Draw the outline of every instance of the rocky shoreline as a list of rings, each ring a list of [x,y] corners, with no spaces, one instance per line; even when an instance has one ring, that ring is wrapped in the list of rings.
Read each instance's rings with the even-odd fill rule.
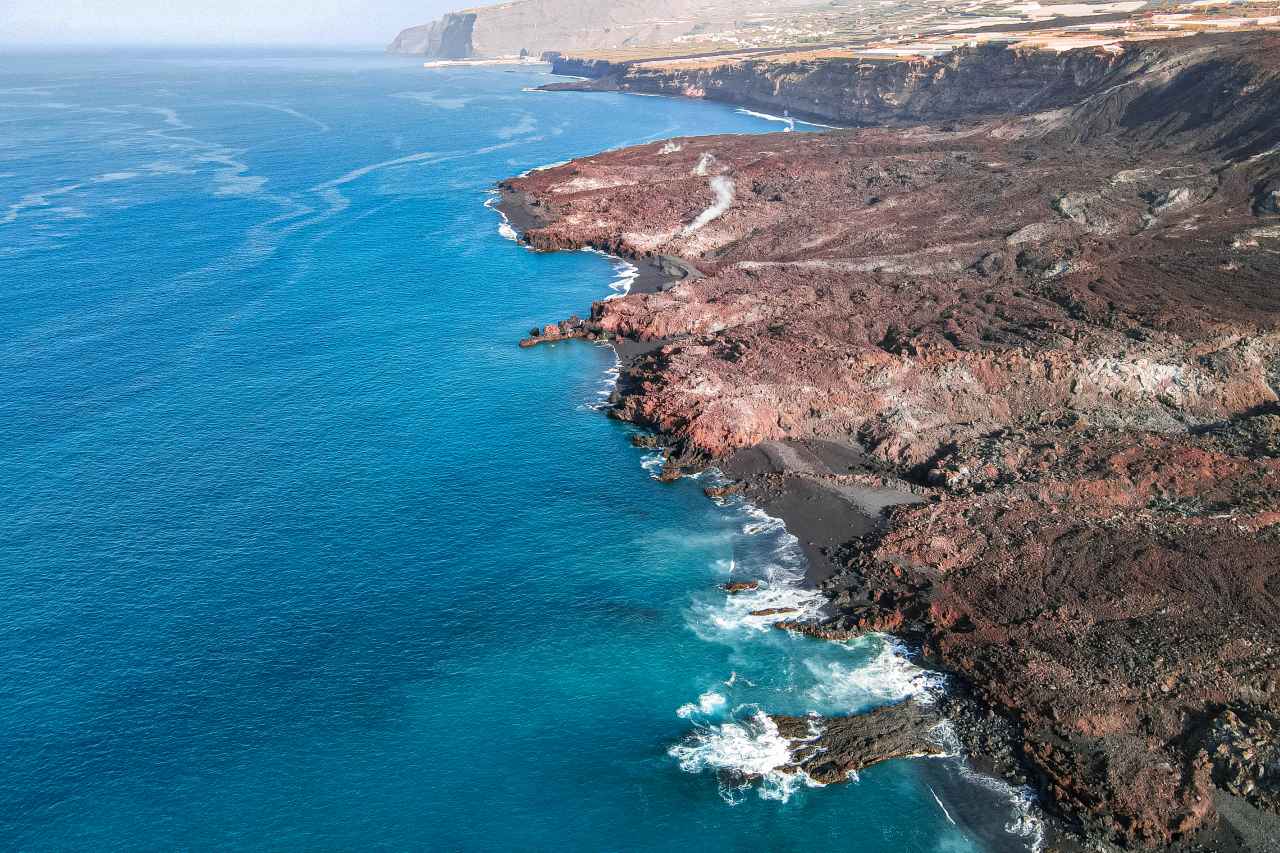
[[[707,487],[707,497],[718,500],[738,493],[779,520],[798,538],[806,557],[807,584],[818,589],[838,573],[841,547],[855,530],[867,535],[887,525],[886,509],[922,501],[921,490],[895,479],[863,451],[832,441],[763,443],[714,462],[728,480],[728,485]],[[846,782],[849,773],[895,758],[941,755],[937,726],[945,719],[961,749],[960,763],[1018,788],[1028,785],[1025,769],[1016,756],[1017,739],[1011,725],[964,690],[949,690],[932,710],[910,701],[864,714],[819,721],[808,718],[772,717],[780,732],[797,745],[797,763],[789,772],[816,772],[820,782]],[[1008,806],[1006,793],[994,789],[975,801],[973,784],[962,781],[958,769],[939,766],[926,773],[932,786],[954,788],[952,807],[968,802],[971,814],[958,813],[960,821],[993,852],[1025,850],[1022,840],[992,824],[992,815]],[[657,341],[644,342],[600,333],[577,317],[538,329],[520,343],[523,348],[577,339],[612,345],[624,376],[640,358],[665,344]],[[627,296],[663,292],[682,280],[702,276],[688,261],[675,266],[628,254],[641,270]],[[528,231],[548,224],[555,218],[505,183],[497,209],[527,243]],[[671,481],[705,468],[710,462],[705,457],[687,458],[673,452],[667,436],[651,432],[634,436],[633,444],[669,454],[662,475]],[[1031,803],[1027,817],[1044,825],[1050,853],[1076,853],[1083,850],[1074,834]],[[867,632],[858,631],[822,636],[825,624],[788,621],[791,612],[752,613],[779,617],[774,627],[811,634],[815,639],[844,640]],[[815,749],[835,753],[844,775],[824,773],[807,766]],[[721,587],[728,596],[753,591],[760,585],[757,580],[731,580]],[[848,475],[864,481],[852,488],[826,480]],[[919,654],[910,654],[914,663],[928,669],[933,665]],[[725,779],[735,786],[751,779]],[[815,739],[814,725],[823,733]]]
[[[1274,851],[1280,819],[1280,290],[1280,35],[1144,43],[1068,106],[976,123],[802,135],[677,140],[591,157],[503,184],[503,210],[536,250],[595,248],[675,276],[536,332],[525,345],[578,338],[613,342],[624,362],[611,414],[654,431],[667,451],[667,476],[716,464],[750,500],[783,519],[800,539],[832,611],[824,622],[780,626],[830,640],[887,631],[919,643],[922,662],[955,675],[961,688],[945,708],[967,753],[1007,779],[1031,783],[1062,833],[1051,847],[1080,843],[1134,849]]]

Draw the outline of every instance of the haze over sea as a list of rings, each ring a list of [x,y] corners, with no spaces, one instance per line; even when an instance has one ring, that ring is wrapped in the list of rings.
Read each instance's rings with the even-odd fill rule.
[[[938,688],[878,637],[842,646],[788,636],[747,613],[765,606],[817,606],[797,585],[801,555],[780,524],[745,506],[710,503],[696,480],[661,486],[624,427],[594,408],[609,388],[613,351],[584,343],[518,350],[528,327],[586,309],[626,268],[600,255],[531,253],[503,238],[486,200],[494,181],[543,164],[676,135],[776,131],[780,125],[705,103],[601,94],[547,95],[524,90],[549,80],[540,68],[423,70],[419,61],[360,53],[157,52],[15,55],[0,66],[0,695],[0,849],[253,849],[970,851],[988,846],[945,810],[917,760],[875,766],[853,784],[816,789],[777,772],[780,742],[756,712],[845,714]],[[732,569],[772,580],[769,590],[730,599],[716,589]],[[719,769],[762,772],[764,781],[737,788]],[[989,805],[983,806],[1000,827],[1015,813]]]

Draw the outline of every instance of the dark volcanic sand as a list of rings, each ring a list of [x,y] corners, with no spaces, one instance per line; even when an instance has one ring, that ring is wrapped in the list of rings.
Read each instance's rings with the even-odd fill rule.
[[[893,506],[920,502],[921,498],[908,491],[888,487],[876,488],[832,481],[834,476],[876,472],[877,468],[861,449],[826,441],[811,440],[792,442],[767,442],[739,451],[719,464],[722,471],[730,478],[747,484],[748,497],[762,509],[785,522],[789,532],[798,537],[807,559],[807,582],[816,587],[831,576],[837,567],[832,558],[836,549],[852,539],[870,535],[886,524],[885,510]]]

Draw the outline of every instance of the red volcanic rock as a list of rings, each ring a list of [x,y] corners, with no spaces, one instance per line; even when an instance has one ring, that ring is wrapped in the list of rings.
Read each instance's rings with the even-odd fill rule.
[[[759,581],[747,581],[745,582],[735,582],[723,584],[721,589],[730,594],[736,594],[742,592],[755,590],[759,588]]]
[[[579,338],[594,338],[596,334],[595,330],[589,327],[579,318],[575,316],[556,324],[549,324],[540,329],[533,329],[528,337],[520,341],[520,346],[527,348],[543,343],[551,343]]]
[[[525,239],[542,250],[594,247],[633,258],[682,257],[701,273],[664,290],[600,302],[569,334],[638,342],[620,377],[615,414],[661,433],[680,469],[768,441],[818,438],[865,447],[873,465],[930,487],[929,502],[894,508],[885,528],[847,548],[844,570],[827,584],[839,614],[824,622],[779,621],[777,627],[829,640],[885,630],[917,636],[931,662],[957,674],[1021,733],[1018,748],[1048,807],[1090,837],[1136,848],[1218,848],[1221,798],[1239,798],[1274,815],[1280,806],[1274,783],[1280,696],[1280,244],[1280,33],[1143,45],[1139,63],[1109,56],[1105,87],[1083,90],[1076,105],[944,131],[929,127],[694,139],[605,153],[509,183],[548,216]]]
[[[898,509],[890,532],[856,555],[840,585],[916,626],[932,661],[967,678],[984,700],[1014,718],[1025,732],[1024,753],[1055,807],[1098,835],[1132,846],[1162,846],[1212,826],[1214,782],[1274,810],[1277,796],[1263,791],[1264,775],[1242,757],[1280,748],[1274,729],[1262,724],[1247,735],[1206,735],[1196,723],[1229,706],[1260,720],[1273,719],[1280,695],[1280,531],[1272,517],[1280,498],[1280,460],[1228,455],[1213,435],[1197,439],[1091,430],[1082,433],[1051,426],[965,442],[942,456],[935,469],[953,495],[937,504]],[[1252,739],[1264,746],[1233,751],[1232,744]]]
[[[671,344],[636,360],[624,378],[620,414],[714,457],[770,439],[855,435],[890,463],[920,465],[947,443],[1040,418],[1043,412],[1072,412],[1088,420],[1165,430],[1215,422],[1275,399],[1268,370],[1279,349],[1280,292],[1270,285],[1280,273],[1280,230],[1272,237],[1252,205],[1256,187],[1280,171],[1280,152],[1267,150],[1259,129],[1280,114],[1277,73],[1234,55],[1230,85],[1240,92],[1238,113],[1150,145],[1145,110],[1179,110],[1193,93],[1176,77],[1130,87],[1117,131],[1097,104],[947,133],[926,128],[685,140],[677,152],[658,144],[593,157],[512,182],[510,187],[540,200],[553,219],[525,236],[541,249],[595,247],[638,258],[660,254],[686,257],[707,275],[667,290],[597,303],[586,326],[603,334]],[[733,197],[723,214],[699,224],[719,198],[714,182]],[[1266,49],[1280,48],[1280,37],[1266,36]]]

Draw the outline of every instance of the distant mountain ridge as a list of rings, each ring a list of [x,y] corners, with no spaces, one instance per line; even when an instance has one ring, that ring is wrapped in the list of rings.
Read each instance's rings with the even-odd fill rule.
[[[683,36],[737,28],[742,21],[756,17],[766,19],[791,9],[815,8],[814,0],[615,0],[518,0],[508,3],[449,12],[437,21],[403,30],[387,49],[392,52],[448,59],[526,55],[537,56],[549,51],[612,49],[668,43]]]

